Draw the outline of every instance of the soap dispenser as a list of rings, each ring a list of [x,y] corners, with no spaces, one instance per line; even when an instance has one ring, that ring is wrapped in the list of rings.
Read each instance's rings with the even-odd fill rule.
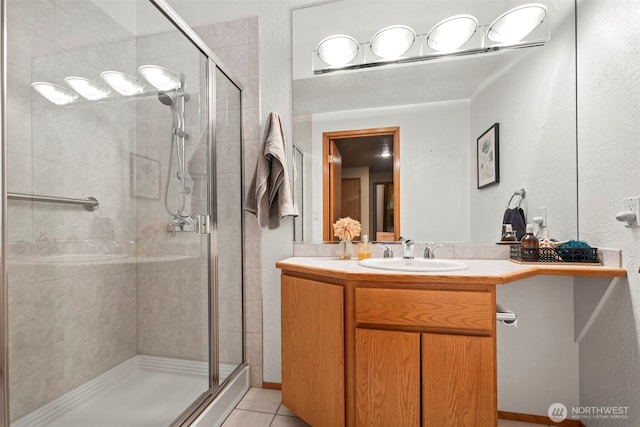
[[[513,232],[512,225],[510,224],[504,224],[503,227],[504,231],[502,236],[501,239],[502,242],[517,242],[517,238],[515,233]]]
[[[363,234],[362,237],[362,241],[359,243],[358,248],[358,259],[361,260],[372,257],[372,244],[369,242],[367,234]]]
[[[527,224],[526,229],[526,233],[523,237],[521,241],[522,260],[526,262],[535,262],[539,261],[539,241],[537,237],[533,234],[533,224]]]

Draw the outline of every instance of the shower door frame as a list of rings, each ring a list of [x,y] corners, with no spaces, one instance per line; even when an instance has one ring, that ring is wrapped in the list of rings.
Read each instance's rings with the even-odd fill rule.
[[[1,28],[0,41],[0,147],[0,191],[2,196],[0,200],[0,347],[0,423],[4,426],[9,427],[9,393],[8,360],[9,347],[8,338],[8,280],[6,256],[8,247],[7,230],[7,211],[6,207],[7,195],[7,168],[6,162],[8,150],[7,145],[6,111],[7,93],[7,78],[6,74],[7,66],[7,33],[6,0],[0,0],[0,24]]]
[[[209,177],[208,182],[209,212],[211,219],[211,231],[208,238],[209,254],[209,338],[210,342],[209,357],[209,389],[203,393],[172,423],[172,427],[185,427],[190,425],[208,406],[225,386],[235,380],[247,365],[244,341],[245,330],[244,307],[244,289],[242,289],[242,361],[220,385],[219,378],[219,325],[218,316],[213,314],[218,312],[217,247],[215,183],[216,175],[216,72],[221,72],[240,90],[240,184],[243,188],[244,170],[242,160],[244,156],[242,118],[242,99],[243,85],[220,60],[206,44],[170,6],[165,0],[147,0],[207,58],[207,92],[208,157],[207,161]],[[7,234],[7,135],[6,116],[7,88],[7,0],[0,0],[0,142],[0,341],[0,427],[10,427],[9,403],[8,354],[8,278],[6,254],[8,245]],[[244,220],[241,212],[241,247],[244,255]],[[243,255],[241,284],[244,284],[244,267],[245,263]]]

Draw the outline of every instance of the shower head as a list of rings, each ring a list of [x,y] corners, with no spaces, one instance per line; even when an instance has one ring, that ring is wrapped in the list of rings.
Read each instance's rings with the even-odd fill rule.
[[[158,98],[161,103],[168,106],[173,106],[174,104],[174,97],[173,97],[165,92],[160,91],[159,93],[158,91]]]

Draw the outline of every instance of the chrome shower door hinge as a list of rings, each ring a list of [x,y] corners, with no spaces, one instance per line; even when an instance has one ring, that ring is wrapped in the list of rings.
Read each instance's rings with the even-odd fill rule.
[[[204,234],[211,234],[211,216],[209,215],[197,215],[196,218],[196,225],[195,230],[197,233]]]

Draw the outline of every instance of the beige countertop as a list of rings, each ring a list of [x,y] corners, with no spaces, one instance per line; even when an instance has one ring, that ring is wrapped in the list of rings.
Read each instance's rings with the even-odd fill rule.
[[[358,260],[339,260],[334,257],[291,257],[278,262],[275,266],[286,272],[317,275],[343,280],[367,280],[403,282],[418,281],[425,283],[453,283],[504,284],[539,275],[570,276],[605,277],[626,277],[626,270],[619,268],[605,267],[601,266],[554,263],[542,264],[520,264],[505,260],[456,259],[467,264],[469,268],[464,270],[445,272],[415,272],[393,271],[370,268],[359,265]]]

